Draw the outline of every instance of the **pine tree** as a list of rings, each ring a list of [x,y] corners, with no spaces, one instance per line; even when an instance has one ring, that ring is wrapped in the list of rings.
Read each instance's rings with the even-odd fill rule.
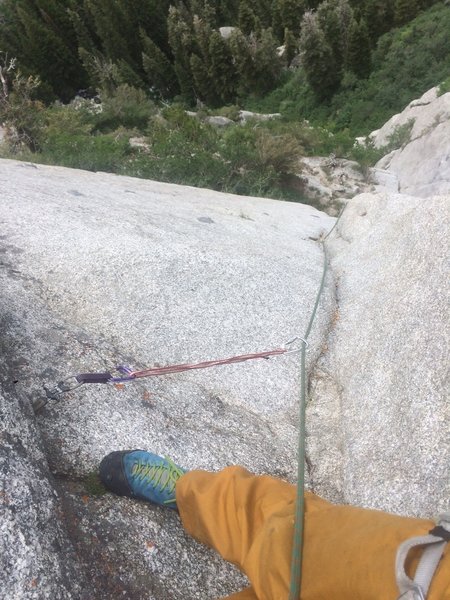
[[[230,26],[236,24],[237,17],[239,9],[240,0],[221,0],[215,4],[218,5],[217,12],[218,24],[221,26]]]
[[[278,55],[277,44],[270,28],[264,29],[256,40],[253,57],[255,68],[255,91],[260,94],[266,93],[275,86],[282,72],[283,64],[283,59]]]
[[[244,34],[249,35],[256,30],[257,26],[257,19],[249,0],[241,0],[239,7],[238,21],[239,27]]]
[[[256,2],[254,2],[253,8],[257,17],[259,20],[262,29],[270,28],[272,24],[272,0],[259,0]]]
[[[172,65],[167,57],[158,47],[145,32],[141,28],[141,36],[143,52],[142,53],[143,68],[148,78],[150,85],[156,88],[163,98],[171,98],[179,91],[174,70]]]
[[[279,0],[273,0],[272,5],[272,18],[271,25],[273,33],[275,37],[280,44],[284,41],[284,29],[279,2]]]
[[[58,94],[63,100],[70,100],[79,89],[87,86],[87,75],[78,56],[75,34],[66,10],[73,7],[73,0],[64,0],[60,2],[53,0],[22,0],[18,2],[11,0],[4,0],[0,5],[0,18],[3,22],[0,28],[0,42],[2,50],[18,59],[19,66],[23,73],[38,75],[42,82],[39,93],[53,97]]]
[[[395,23],[400,26],[408,22],[416,17],[419,11],[418,4],[417,0],[396,0],[395,5]]]
[[[218,24],[217,19],[217,13],[215,7],[211,4],[206,1],[205,0],[202,14],[202,18],[211,28],[215,28]]]
[[[207,22],[195,15],[193,21],[193,28],[195,36],[195,41],[197,46],[199,50],[203,61],[206,65],[209,70],[210,66],[209,45],[211,36],[213,31],[208,22]]]
[[[347,0],[325,0],[318,8],[317,13],[318,23],[324,34],[327,43],[331,49],[333,56],[334,65],[340,78],[341,75],[347,51],[349,29],[352,17],[352,10]]]
[[[193,53],[190,58],[191,71],[193,76],[195,89],[196,93],[200,99],[208,104],[208,105],[213,106],[220,104],[220,99],[217,94],[215,86],[212,80],[208,69],[201,57],[194,53]]]
[[[210,75],[215,87],[218,96],[221,102],[225,104],[230,102],[234,99],[236,91],[236,72],[232,60],[231,53],[226,42],[217,31],[213,31],[210,38],[209,47],[209,53],[211,66],[210,69]]]
[[[155,44],[166,56],[170,56],[170,47],[168,39],[168,18],[169,8],[172,3],[171,0],[135,0],[138,4],[134,10],[136,21],[135,35],[137,36],[137,32],[142,28]],[[122,0],[125,6],[128,4],[128,0]]]
[[[298,41],[294,35],[290,30],[286,28],[284,38],[284,45],[285,49],[284,54],[284,58],[288,66],[291,63],[298,51]]]
[[[144,88],[145,86],[144,80],[139,71],[133,69],[129,62],[123,59],[119,59],[116,64],[118,72],[118,85],[126,84],[134,88]]]
[[[300,27],[303,16],[306,9],[304,0],[279,0],[279,10],[281,15],[281,19],[284,29],[289,29],[295,37],[298,37],[300,33]]]
[[[390,30],[394,25],[394,8],[395,4],[394,0],[366,0],[362,8],[362,16],[364,17],[368,27],[370,37],[373,46],[379,37]]]
[[[332,50],[325,37],[324,33],[319,24],[317,14],[307,10],[304,16],[302,23],[300,42],[300,46],[303,56],[303,63],[308,83],[319,101],[329,99],[337,89],[340,81],[340,74],[335,64]]]
[[[190,60],[190,56],[197,50],[192,29],[184,18],[181,9],[172,6],[169,10],[168,23],[168,36],[169,42],[174,59],[174,70],[177,77],[181,94],[188,100],[194,100],[194,82],[191,70]]]
[[[358,78],[365,78],[369,76],[371,69],[371,44],[367,26],[363,18],[359,22],[353,19],[350,27],[349,40],[346,65],[349,71],[353,72]]]
[[[99,42],[99,47],[97,48],[101,53],[115,62],[119,57],[127,55],[126,40],[120,35],[120,31],[117,26],[117,15],[115,11],[109,11],[108,0],[85,0],[86,17],[92,20],[93,27]]]
[[[232,33],[228,41],[232,55],[233,62],[238,75],[237,93],[240,95],[244,95],[252,91],[255,87],[255,68],[248,39],[244,35],[241,30],[236,28]]]

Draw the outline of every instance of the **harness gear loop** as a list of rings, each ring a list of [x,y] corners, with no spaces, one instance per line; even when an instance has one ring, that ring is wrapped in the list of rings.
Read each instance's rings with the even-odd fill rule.
[[[399,547],[397,552],[395,570],[397,583],[400,593],[398,600],[426,600],[428,592],[431,582],[443,553],[447,544],[450,540],[450,513],[445,513],[439,519],[435,528],[427,535],[414,537],[403,542]],[[423,546],[424,549],[418,565],[413,580],[408,576],[405,569],[405,565],[410,551],[414,548]]]

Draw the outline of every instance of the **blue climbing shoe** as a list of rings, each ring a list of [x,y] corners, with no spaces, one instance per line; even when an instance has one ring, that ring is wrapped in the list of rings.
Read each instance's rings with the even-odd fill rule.
[[[130,451],[114,451],[101,460],[99,469],[100,479],[109,490],[117,494],[142,499],[163,506],[177,509],[176,503],[175,488],[177,481],[186,471],[177,465],[168,458],[164,458],[143,450],[134,450]]]

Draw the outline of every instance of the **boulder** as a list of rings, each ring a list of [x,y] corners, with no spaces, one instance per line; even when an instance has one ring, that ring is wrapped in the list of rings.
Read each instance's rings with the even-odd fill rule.
[[[145,137],[139,136],[140,137],[135,136],[137,137],[132,137],[129,139],[129,143],[130,147],[139,149],[145,152],[147,152],[150,150],[150,146]]]
[[[382,170],[387,173],[389,187],[392,191],[392,177],[397,179],[399,192],[424,198],[436,194],[444,194],[450,192],[450,92],[438,96],[438,88],[432,88],[419,99],[411,102],[402,113],[393,116],[381,129],[371,133],[369,137],[378,148],[388,145],[400,127],[405,128],[406,139],[402,141],[401,147],[396,149],[377,163],[374,177],[376,184],[383,180]]]
[[[450,120],[450,93],[439,95],[439,89],[435,87],[426,92],[421,98],[411,101],[408,105],[402,112],[391,117],[379,130],[372,132],[369,136],[376,148],[381,148],[389,144],[390,140],[400,126],[410,125],[410,140],[413,140],[426,134],[436,126],[440,122],[444,122]]]
[[[312,489],[338,501],[411,515],[432,517],[449,509],[450,421],[448,398],[448,355],[449,345],[448,308],[450,300],[448,281],[449,246],[445,244],[450,224],[450,196],[428,198],[425,207],[422,199],[395,194],[363,194],[350,201],[327,244],[336,283],[337,309],[331,323],[330,332],[311,382],[312,391],[308,408],[308,449]]]
[[[235,124],[233,120],[223,116],[207,116],[204,120],[211,125],[215,126],[216,127],[224,127]]]
[[[220,34],[223,39],[227,39],[231,36],[233,32],[236,28],[231,26],[223,26],[219,28],[219,30]]]
[[[378,163],[378,168],[371,168],[371,178],[373,183],[382,191],[386,191],[396,193],[399,191],[399,183],[397,175],[386,170],[382,168],[382,162]]]
[[[435,125],[429,132],[413,140],[402,148],[392,153],[388,161],[384,159],[375,166],[379,169],[383,165],[386,172],[397,178],[400,192],[426,198],[432,195],[450,193],[450,118],[446,121]]]
[[[332,216],[337,216],[348,199],[363,191],[368,191],[372,189],[372,184],[367,181],[357,162],[331,156],[327,157],[303,157],[300,166],[300,172],[297,177],[299,184],[297,188],[305,198]]]
[[[245,123],[248,121],[266,121],[274,119],[281,118],[281,113],[257,113],[245,110],[239,110],[239,118],[241,123]]]

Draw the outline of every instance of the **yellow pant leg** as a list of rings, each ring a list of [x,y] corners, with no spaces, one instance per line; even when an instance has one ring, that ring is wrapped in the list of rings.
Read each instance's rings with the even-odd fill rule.
[[[289,591],[290,569],[296,488],[283,481],[267,476],[253,476],[240,467],[229,467],[218,473],[193,471],[183,476],[177,483],[177,502],[183,524],[188,532],[198,540],[214,548],[227,560],[238,566],[248,576],[258,600],[286,600]],[[305,516],[302,600],[396,600],[398,593],[394,572],[395,556],[399,544],[406,539],[427,533],[433,525],[431,521],[401,517],[377,511],[331,504],[308,492],[305,496]],[[450,600],[450,553],[448,547],[433,580],[427,600]],[[419,553],[412,553],[409,569],[413,574]]]
[[[238,592],[227,597],[226,600],[258,600],[258,599],[253,589],[253,588],[250,587],[245,589],[240,592]]]

